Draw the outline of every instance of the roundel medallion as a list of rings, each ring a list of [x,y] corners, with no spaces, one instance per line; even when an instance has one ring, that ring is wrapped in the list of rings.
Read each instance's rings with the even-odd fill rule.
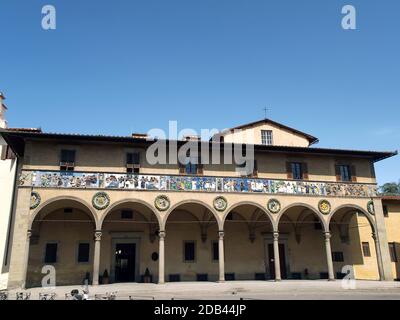
[[[281,206],[280,202],[276,199],[270,199],[267,204],[267,208],[270,212],[275,214],[279,212],[281,210]]]
[[[110,203],[110,198],[107,193],[103,192],[99,192],[95,194],[92,199],[92,203],[93,207],[99,210],[102,210],[108,207]]]
[[[318,208],[321,213],[326,215],[330,213],[331,211],[331,203],[330,205],[329,201],[325,200],[321,200],[318,205]]]
[[[165,195],[159,195],[161,196],[157,196],[154,203],[156,208],[160,211],[167,211],[170,206],[170,202],[169,198]]]
[[[213,202],[213,205],[216,210],[221,212],[225,210],[226,210],[228,204],[227,201],[224,197],[220,196],[216,198],[215,198]]]
[[[38,207],[41,201],[41,197],[40,197],[39,193],[38,193],[34,191],[32,193],[31,191],[30,208],[30,209],[34,209]]]
[[[375,213],[374,204],[372,200],[368,202],[367,207],[368,212],[372,215],[376,214]]]

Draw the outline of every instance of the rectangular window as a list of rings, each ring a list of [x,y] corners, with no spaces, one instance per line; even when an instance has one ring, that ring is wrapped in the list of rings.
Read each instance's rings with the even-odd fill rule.
[[[78,262],[81,263],[85,263],[89,262],[90,248],[90,244],[88,243],[79,243],[78,252]]]
[[[387,205],[383,205],[383,211],[384,217],[389,217],[389,213]]]
[[[302,164],[301,163],[293,162],[291,164],[292,175],[293,179],[298,180],[304,179],[303,178]]]
[[[195,242],[193,241],[185,241],[184,244],[184,261],[187,262],[194,262],[195,260]]]
[[[185,173],[188,174],[197,174],[197,168],[198,170],[197,164],[196,164],[189,162],[185,165]]]
[[[212,260],[214,261],[218,261],[219,259],[219,246],[218,241],[212,241]]]
[[[369,247],[369,242],[362,242],[362,246],[363,254],[364,257],[371,257],[370,246]]]
[[[57,261],[57,250],[58,244],[56,243],[48,243],[46,244],[45,253],[45,263],[56,263]]]
[[[133,219],[133,211],[131,210],[122,210],[121,213],[121,219]]]
[[[265,145],[273,145],[273,137],[272,130],[261,130],[261,136],[262,144]]]
[[[334,262],[342,262],[344,261],[344,257],[343,252],[332,252],[332,258]]]
[[[347,181],[345,182],[351,181],[351,173],[350,166],[348,165],[339,165],[340,180],[343,181]]]
[[[136,152],[132,153],[127,153],[126,161],[127,173],[139,173],[140,167],[140,154],[139,152]]]
[[[391,262],[398,262],[397,258],[396,247],[396,243],[392,242],[393,243],[389,243],[389,250],[390,252]]]
[[[73,171],[75,166],[75,159],[76,151],[74,150],[69,150],[63,149],[62,151],[61,149],[60,162],[60,170],[63,171]]]

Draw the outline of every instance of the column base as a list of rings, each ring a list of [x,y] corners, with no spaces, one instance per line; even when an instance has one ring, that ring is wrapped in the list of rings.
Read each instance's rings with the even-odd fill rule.
[[[273,281],[277,282],[281,282],[283,280],[281,279],[276,279]]]
[[[328,279],[329,282],[333,282],[337,280],[335,279]]]
[[[223,280],[218,280],[217,283],[225,283],[227,281]]]

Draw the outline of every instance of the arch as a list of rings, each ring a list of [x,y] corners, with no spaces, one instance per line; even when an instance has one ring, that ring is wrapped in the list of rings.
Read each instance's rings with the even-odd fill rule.
[[[79,198],[72,196],[57,196],[59,197],[52,198],[46,201],[40,205],[34,210],[29,222],[29,230],[32,229],[32,226],[38,214],[44,209],[52,204],[53,204],[59,201],[69,201],[76,202],[84,206],[90,214],[92,218],[95,225],[95,229],[99,231],[99,223],[95,209],[91,206],[85,201]]]
[[[124,204],[135,204],[135,203],[143,205],[146,207],[153,213],[157,220],[160,230],[164,230],[160,227],[162,227],[161,218],[156,212],[152,206],[148,203],[147,202],[140,199],[132,198],[128,198],[130,199],[124,199],[116,202],[109,206],[105,211],[99,221],[99,231],[102,228],[104,221],[109,214],[119,206],[120,206]]]
[[[326,221],[323,214],[321,213],[313,207],[311,205],[299,202],[300,203],[294,203],[289,205],[282,209],[282,210],[278,215],[276,221],[276,231],[278,231],[278,227],[281,219],[284,214],[290,209],[296,207],[304,207],[308,209],[314,213],[317,216],[321,223],[325,232],[329,232],[329,225]]]
[[[329,216],[327,222],[327,224],[328,228],[329,228],[331,221],[335,214],[342,209],[344,209],[346,208],[360,211],[368,220],[372,229],[372,232],[375,233],[376,231],[376,226],[374,220],[374,219],[370,213],[369,213],[361,207],[357,205],[353,204],[345,204],[335,208]]]
[[[223,227],[220,218],[213,208],[211,206],[204,202],[199,200],[189,199],[188,200],[184,200],[177,203],[170,208],[166,213],[161,225],[163,227],[159,230],[165,230],[166,224],[171,213],[178,208],[183,205],[188,204],[197,204],[202,206],[210,211],[215,218],[217,222],[219,230],[224,230],[220,227]]]
[[[222,227],[224,227],[227,215],[235,209],[241,206],[245,205],[254,206],[261,210],[264,214],[265,213],[269,220],[273,228],[274,231],[275,229],[275,227],[274,220],[271,214],[261,205],[257,203],[250,201],[242,201],[232,205],[232,206],[228,208],[222,218]]]

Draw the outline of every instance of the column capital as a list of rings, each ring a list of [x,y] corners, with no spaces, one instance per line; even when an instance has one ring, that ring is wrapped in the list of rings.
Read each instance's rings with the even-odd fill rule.
[[[30,239],[32,235],[32,230],[27,230],[27,240],[31,240]]]
[[[218,231],[219,238],[222,239],[224,238],[224,231]]]
[[[332,235],[331,236],[331,232],[324,232],[325,241],[326,239],[327,241],[330,240]]]
[[[162,239],[163,241],[166,236],[166,231],[159,231],[159,235],[160,241]]]
[[[279,232],[273,232],[273,237],[275,241],[278,241],[279,239]]]
[[[379,241],[378,240],[377,234],[374,232],[372,232],[372,237],[375,242]]]
[[[102,231],[100,230],[96,230],[94,233],[94,240],[97,241],[101,241],[102,233]]]

